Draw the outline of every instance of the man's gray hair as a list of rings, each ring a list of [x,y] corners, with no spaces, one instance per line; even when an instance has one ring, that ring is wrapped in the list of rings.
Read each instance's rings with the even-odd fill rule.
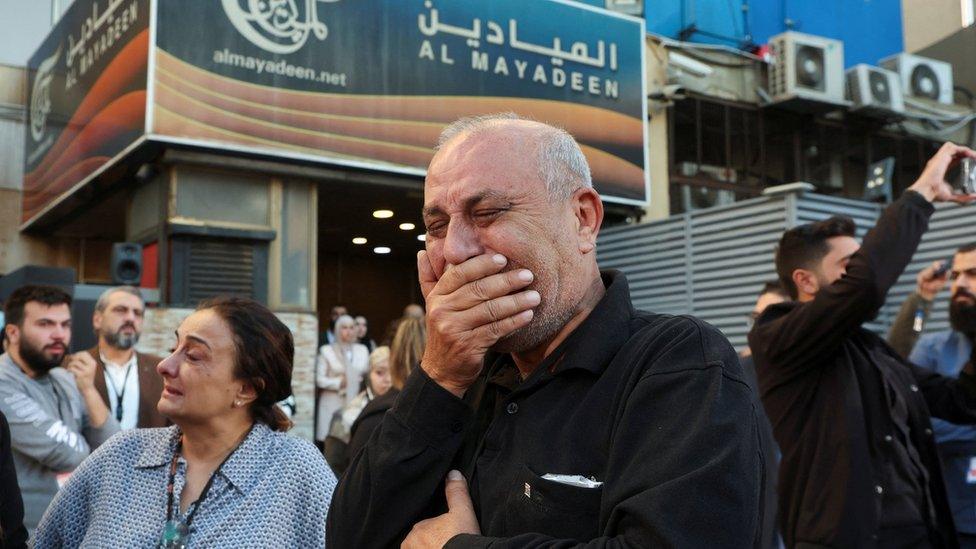
[[[135,287],[125,285],[127,286],[119,286],[110,288],[106,290],[101,294],[96,303],[95,308],[96,312],[104,312],[107,307],[110,296],[117,292],[123,292],[139,298],[144,304],[145,302],[143,297],[139,289]]]
[[[539,175],[546,186],[551,200],[567,199],[579,188],[592,188],[592,177],[588,163],[575,139],[564,129],[522,117],[512,112],[506,112],[461,118],[446,127],[439,136],[437,150],[460,135],[474,136],[488,131],[508,121],[526,120],[539,124],[540,142],[537,150]]]

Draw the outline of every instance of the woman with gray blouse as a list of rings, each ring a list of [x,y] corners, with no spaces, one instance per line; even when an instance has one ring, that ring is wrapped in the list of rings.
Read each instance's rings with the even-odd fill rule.
[[[290,395],[294,350],[291,332],[265,307],[247,299],[223,298],[203,304],[177,330],[176,350],[156,367],[165,384],[157,409],[175,424],[169,428],[132,430],[116,435],[89,457],[74,473],[48,509],[37,530],[34,542],[37,547],[324,547],[326,516],[336,479],[313,444],[285,434],[291,423],[274,404]]]

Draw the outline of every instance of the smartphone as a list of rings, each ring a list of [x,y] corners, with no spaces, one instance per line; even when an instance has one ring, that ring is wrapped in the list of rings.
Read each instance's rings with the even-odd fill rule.
[[[940,278],[944,276],[951,270],[953,263],[953,258],[951,257],[944,261],[942,266],[937,270],[933,274],[933,278]]]
[[[976,160],[966,157],[960,161],[959,175],[954,186],[957,191],[963,194],[976,194]]]

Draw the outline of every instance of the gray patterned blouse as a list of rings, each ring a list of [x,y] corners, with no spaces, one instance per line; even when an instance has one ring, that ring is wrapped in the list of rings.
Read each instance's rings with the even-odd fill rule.
[[[217,547],[290,547],[313,548],[325,546],[326,515],[337,480],[321,455],[311,443],[270,429],[259,422],[225,464],[192,522],[188,546],[192,548]],[[178,439],[178,429],[173,426],[168,428],[131,430],[115,435],[81,464],[50,505],[37,530],[33,542],[36,548],[61,547],[156,547],[166,519],[166,490],[171,459]],[[174,487],[174,500],[178,502],[185,483],[186,463],[180,456]]]

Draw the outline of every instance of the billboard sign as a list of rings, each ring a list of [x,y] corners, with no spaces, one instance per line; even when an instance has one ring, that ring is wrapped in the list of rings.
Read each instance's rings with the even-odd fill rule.
[[[76,0],[28,62],[28,117],[25,134],[25,157],[22,220],[26,225],[74,189],[113,163],[144,134],[147,99],[147,67],[149,47],[149,0]]]
[[[423,175],[442,127],[463,116],[509,111],[566,128],[579,140],[592,168],[595,186],[607,200],[644,206],[649,200],[644,63],[644,20],[565,0],[75,0],[29,62],[29,118],[25,133],[26,144],[22,226],[28,227],[145,142],[171,143]]]
[[[157,3],[155,46],[152,53],[150,134],[152,138],[420,174],[430,161],[439,131],[460,116],[509,111],[564,127],[579,139],[592,166],[596,187],[609,200],[644,205],[648,198],[643,21],[581,4],[559,0],[434,1],[430,0],[293,0],[276,2],[252,0],[166,0]]]

